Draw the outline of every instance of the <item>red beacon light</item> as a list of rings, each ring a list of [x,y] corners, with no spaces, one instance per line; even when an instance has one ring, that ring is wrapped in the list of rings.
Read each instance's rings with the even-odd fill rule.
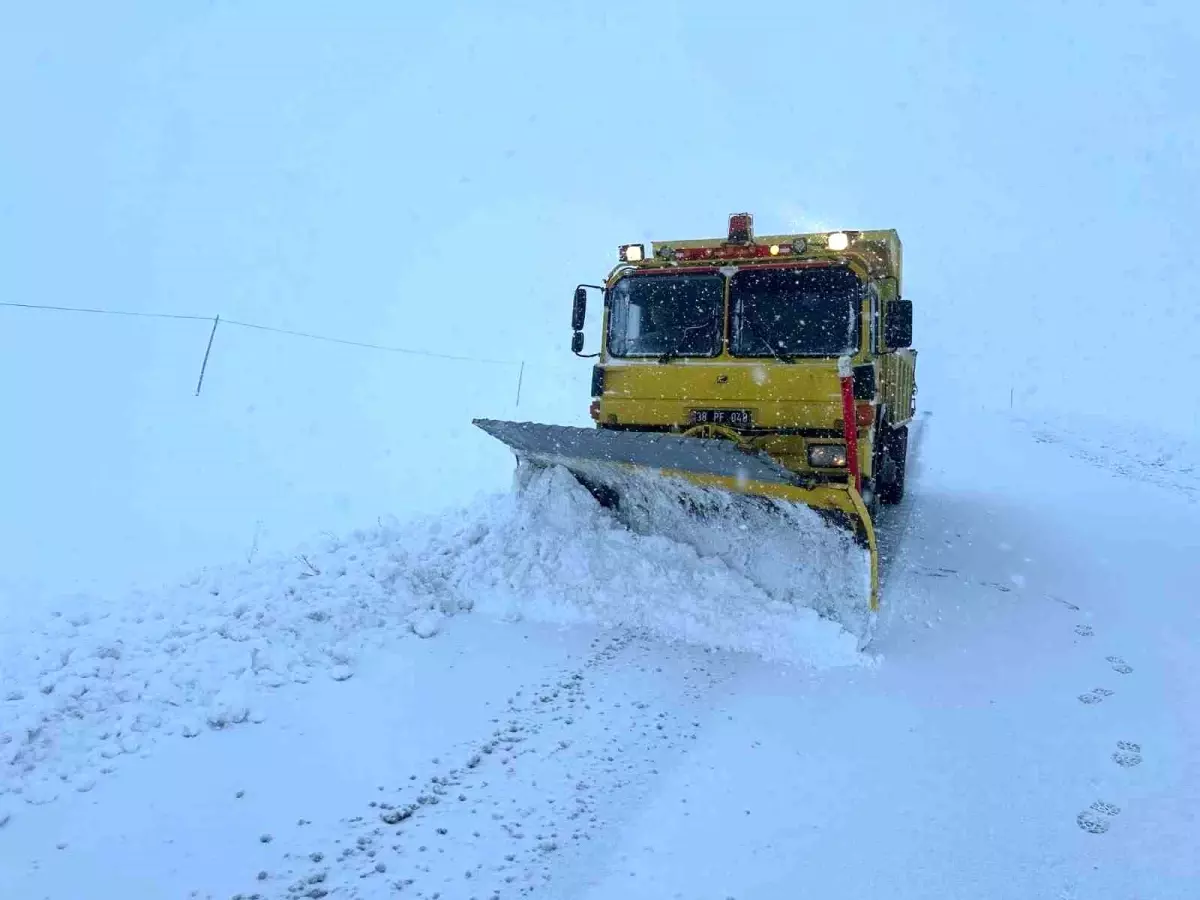
[[[750,243],[753,238],[753,216],[747,212],[729,215],[728,243],[735,244],[743,244]]]

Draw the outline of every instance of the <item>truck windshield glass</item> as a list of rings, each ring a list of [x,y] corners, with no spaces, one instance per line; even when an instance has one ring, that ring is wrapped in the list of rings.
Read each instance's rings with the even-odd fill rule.
[[[733,312],[731,350],[736,357],[775,356],[782,358],[813,356],[836,356],[855,352],[859,346],[861,285],[854,273],[842,266],[804,269],[740,269],[732,278],[730,300]]]
[[[611,292],[609,317],[608,350],[614,357],[713,357],[719,352],[723,305],[724,278],[716,274],[687,274],[627,276],[616,283]]]

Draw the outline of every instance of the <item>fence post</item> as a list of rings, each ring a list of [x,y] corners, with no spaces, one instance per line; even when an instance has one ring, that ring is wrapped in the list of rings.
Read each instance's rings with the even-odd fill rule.
[[[209,337],[204,355],[196,389],[195,396],[199,396],[201,391],[202,384],[217,328],[220,320],[218,315],[214,317],[213,324]]]

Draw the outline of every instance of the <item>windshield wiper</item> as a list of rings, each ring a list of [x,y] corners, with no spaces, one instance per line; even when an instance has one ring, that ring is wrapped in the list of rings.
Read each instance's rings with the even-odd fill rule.
[[[750,305],[743,301],[741,315],[746,322],[751,332],[777,360],[786,363],[794,363],[794,357],[776,348],[769,339],[772,335],[759,328],[755,317],[749,313]]]
[[[674,344],[658,357],[658,363],[665,364],[682,355],[681,350],[685,339],[690,332],[709,327],[714,324],[717,317],[715,313],[705,321],[682,327],[679,339],[673,343]]]

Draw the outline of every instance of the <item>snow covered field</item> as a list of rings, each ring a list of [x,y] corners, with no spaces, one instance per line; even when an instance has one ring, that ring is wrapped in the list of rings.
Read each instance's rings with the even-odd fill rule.
[[[1200,897],[1200,675],[1197,661],[1200,498],[1200,318],[1195,291],[1200,6],[1183,0],[1149,2],[776,4],[764,13],[738,4],[409,4],[111,0],[104,4],[6,4],[0,45],[0,900],[379,898],[944,898],[1116,900]],[[470,424],[475,416],[587,425],[589,363],[568,355],[570,290],[604,277],[619,243],[720,234],[728,212],[752,211],[758,232],[896,227],[904,243],[904,295],[914,300],[919,391],[909,499],[882,520],[883,614],[869,653],[812,610],[790,608],[770,571],[619,529],[579,490],[551,475],[518,503],[507,449]],[[223,318],[197,395],[211,315]],[[591,304],[585,353],[598,348],[598,305]],[[233,325],[234,320],[328,338],[333,342]]]
[[[788,645],[747,640],[789,627],[728,568],[621,532],[561,484],[520,505],[506,495],[430,521],[384,524],[279,558],[214,570],[170,593],[36,616],[3,636],[0,897],[662,897],[1193,897],[1200,874],[1200,729],[1192,712],[1200,696],[1193,540],[1200,515],[1194,492],[1168,488],[1072,451],[1068,438],[997,415],[971,418],[981,452],[965,457],[956,438],[962,413],[935,410],[914,437],[912,493],[885,521],[885,618],[870,654],[857,655],[832,624],[795,617]]]

